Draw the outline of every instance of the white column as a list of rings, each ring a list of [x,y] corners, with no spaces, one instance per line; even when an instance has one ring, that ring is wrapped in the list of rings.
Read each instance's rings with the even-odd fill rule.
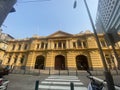
[[[39,50],[41,46],[41,43],[39,43]]]
[[[69,41],[69,42],[70,47],[68,48],[73,48],[72,41]]]
[[[81,48],[84,48],[83,41],[81,43]]]
[[[63,48],[63,42],[61,43],[62,45],[62,50]]]
[[[77,42],[75,42],[76,48],[78,48]]]
[[[58,49],[58,41],[56,44],[56,48]]]
[[[44,43],[44,48],[45,50],[46,43]]]
[[[50,42],[52,41],[48,41],[48,49],[50,49],[51,42],[50,44]]]
[[[55,42],[51,41],[51,49],[55,48],[54,47],[54,43]]]

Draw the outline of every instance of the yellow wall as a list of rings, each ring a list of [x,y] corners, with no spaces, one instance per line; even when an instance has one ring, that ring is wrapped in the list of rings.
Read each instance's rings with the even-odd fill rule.
[[[25,66],[30,69],[34,69],[36,60],[36,57],[41,55],[44,56],[45,60],[45,65],[44,63],[45,69],[51,68],[52,69],[54,69],[55,62],[55,58],[57,55],[61,55],[64,56],[65,60],[65,65],[67,68],[68,69],[77,69],[76,64],[76,56],[81,55],[83,55],[87,57],[88,64],[90,69],[103,69],[103,65],[102,62],[95,38],[93,34],[94,33],[89,33],[73,35],[70,35],[66,33],[62,32],[57,32],[47,37],[34,37],[26,39],[20,40],[12,40],[8,42],[8,47],[6,51],[6,57],[4,57],[4,59],[5,61],[1,64],[6,65],[11,65],[14,63],[14,65],[19,68],[19,67],[24,66]],[[80,48],[78,47],[77,40],[80,40],[81,42],[82,47]],[[22,55],[25,55],[24,61],[22,64],[20,63]],[[106,47],[102,50],[110,50],[109,54],[110,52],[111,54],[111,49],[107,47]],[[16,56],[18,56],[17,61],[15,64],[14,61]],[[43,41],[44,42],[44,46],[45,47],[41,48],[42,44]],[[82,42],[85,42],[87,46],[88,47],[84,47],[84,43]],[[61,42],[61,48],[59,48],[59,42]],[[21,44],[21,48],[22,49],[18,50],[20,44]],[[15,49],[13,50],[12,51],[13,45],[15,45]],[[10,61],[8,64],[8,60],[11,55],[11,57]],[[75,42],[76,47],[73,46],[73,42]],[[24,49],[24,48],[27,43],[27,49]],[[55,43],[57,43],[56,46],[57,48],[54,47]],[[66,47],[64,49],[64,42]],[[47,42],[47,49],[46,47],[45,49],[46,46],[45,46]],[[104,39],[103,35],[102,38]],[[3,53],[1,52],[0,52],[1,54]]]

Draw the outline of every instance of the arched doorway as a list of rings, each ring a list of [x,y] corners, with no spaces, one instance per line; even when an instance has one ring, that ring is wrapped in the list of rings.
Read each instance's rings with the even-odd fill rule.
[[[65,70],[65,57],[61,55],[57,55],[55,58],[55,70]]]
[[[78,70],[82,70],[89,69],[88,61],[86,56],[82,55],[78,55],[77,57],[76,55],[76,66]]]
[[[43,56],[37,56],[36,59],[35,65],[35,69],[44,69],[44,61],[45,61]]]

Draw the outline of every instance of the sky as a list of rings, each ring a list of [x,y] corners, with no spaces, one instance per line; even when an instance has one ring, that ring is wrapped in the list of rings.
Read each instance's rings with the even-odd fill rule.
[[[9,14],[2,25],[3,33],[11,34],[10,35],[17,39],[20,39],[32,37],[32,36],[38,34],[36,35],[43,36],[47,36],[56,32],[59,30],[72,34],[76,34],[81,32],[85,32],[87,30],[91,30],[89,31],[93,32],[89,18],[84,4],[83,0],[76,0],[77,2],[77,6],[74,10],[73,5],[73,4],[75,0],[46,0],[48,1],[42,0],[18,0],[18,1],[14,6],[16,10],[16,12],[12,13]],[[92,16],[94,23],[95,23],[98,0],[86,0]],[[32,1],[37,1],[35,2],[30,2]]]

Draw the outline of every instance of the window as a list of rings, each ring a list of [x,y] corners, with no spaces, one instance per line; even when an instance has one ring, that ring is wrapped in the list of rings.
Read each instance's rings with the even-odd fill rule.
[[[83,47],[86,48],[87,46],[86,42],[84,40],[83,42]]]
[[[114,1],[111,3],[114,4],[116,2]]]
[[[111,64],[111,62],[110,58],[106,58],[108,64]]]
[[[14,61],[15,64],[17,62],[18,56],[15,56]]]
[[[16,49],[15,48],[15,45],[13,45],[12,50]]]
[[[113,7],[114,6],[111,6],[111,10]]]
[[[21,49],[21,45],[19,45],[18,48],[19,51]]]
[[[26,43],[24,49],[26,50],[28,45]]]
[[[58,48],[61,48],[62,45],[61,42],[58,42]]]
[[[81,48],[82,47],[81,42],[79,39],[77,42],[78,48]]]
[[[12,56],[9,56],[7,64],[8,63],[10,63],[11,57]]]
[[[45,49],[47,49],[48,45],[48,43],[45,44]]]
[[[54,45],[54,48],[56,48],[56,42]]]
[[[112,59],[114,59],[110,57],[112,56],[108,54],[105,55],[107,66],[108,64],[109,69],[112,69],[113,65],[111,64],[113,64]]]
[[[23,64],[24,60],[24,55],[23,55],[20,61],[21,64]]]
[[[44,47],[44,43],[42,41],[41,46],[42,50]]]
[[[63,43],[63,48],[66,48],[66,43]]]
[[[40,46],[38,43],[36,49],[39,49],[39,45]]]
[[[76,48],[76,45],[74,41],[73,44],[73,48]]]
[[[99,41],[101,42],[101,46],[103,47],[107,47],[106,44],[107,43],[103,40]]]
[[[108,65],[109,69],[112,69],[112,65],[111,60],[110,58],[106,58],[106,61]]]

